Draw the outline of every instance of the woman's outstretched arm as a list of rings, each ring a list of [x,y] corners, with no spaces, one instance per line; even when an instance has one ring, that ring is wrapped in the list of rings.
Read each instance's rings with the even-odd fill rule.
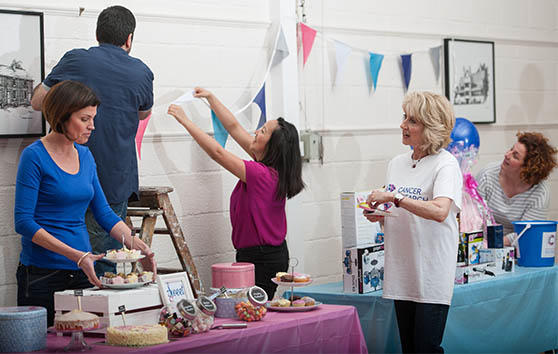
[[[222,103],[219,100],[213,93],[205,89],[198,87],[194,88],[194,96],[200,98],[206,98],[208,101],[212,110],[214,111],[218,118],[234,140],[252,157],[254,157],[250,149],[250,145],[254,138],[238,121],[232,112]]]
[[[231,153],[227,151],[215,140],[193,123],[186,115],[184,111],[180,106],[174,105],[170,105],[168,109],[168,114],[172,115],[190,134],[194,139],[210,157],[226,169],[232,173],[245,183],[246,180],[246,172],[243,160]]]

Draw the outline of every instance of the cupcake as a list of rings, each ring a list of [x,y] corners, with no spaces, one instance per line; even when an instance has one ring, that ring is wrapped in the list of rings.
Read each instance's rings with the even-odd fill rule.
[[[306,306],[304,301],[302,299],[300,300],[296,300],[292,302],[292,306],[295,307],[302,307]]]
[[[276,275],[276,279],[277,281],[281,281],[281,277],[288,274],[289,273],[283,272],[277,272]]]
[[[306,296],[301,299],[305,304],[305,306],[314,306],[315,304],[315,300],[313,298]]]
[[[305,275],[296,275],[296,277],[295,275],[293,279],[294,281],[295,282],[308,282],[310,278]]]
[[[289,307],[291,306],[291,302],[289,300],[285,299],[279,299],[279,307]]]
[[[285,274],[280,277],[280,281],[283,282],[293,282],[293,275],[289,274]]]

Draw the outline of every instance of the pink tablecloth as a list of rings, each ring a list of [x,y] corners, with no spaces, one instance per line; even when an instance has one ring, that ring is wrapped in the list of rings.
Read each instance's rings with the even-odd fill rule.
[[[262,321],[248,323],[248,329],[235,329],[213,330],[206,333],[192,335],[160,345],[141,348],[116,347],[106,345],[103,338],[86,337],[87,343],[93,347],[91,352],[98,353],[119,352],[152,353],[254,353],[368,353],[356,309],[352,306],[326,305],[321,305],[318,309],[306,312],[273,312],[269,311]],[[49,333],[45,352],[55,352],[60,350],[69,343],[70,337],[59,337]],[[227,319],[217,319],[215,323],[234,323],[238,321]]]

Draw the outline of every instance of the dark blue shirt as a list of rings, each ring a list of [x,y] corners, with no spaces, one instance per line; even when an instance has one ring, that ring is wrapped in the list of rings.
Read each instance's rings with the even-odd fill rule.
[[[138,112],[151,109],[153,102],[153,73],[142,61],[129,55],[120,47],[109,44],[100,44],[100,46],[87,49],[75,49],[67,52],[42,83],[48,88],[63,80],[74,80],[84,83],[96,93],[101,102],[95,120],[95,128],[87,144],[97,163],[99,180],[109,203],[113,204],[125,201],[134,193],[138,192],[138,172],[135,142],[135,137],[139,123]]]
[[[21,156],[17,173],[14,215],[15,227],[16,232],[22,235],[22,250],[20,256],[20,262],[25,265],[33,265],[39,267],[51,269],[65,269],[78,270],[76,263],[61,255],[46,249],[32,242],[32,238],[36,232],[42,228],[59,240],[75,249],[87,252],[92,250],[85,222],[85,212],[89,206],[98,222],[108,233],[121,219],[110,209],[97,178],[95,161],[87,147],[75,144],[79,157],[79,171],[75,174],[70,174],[62,170],[54,161],[48,153],[41,141],[38,140],[25,148]]]

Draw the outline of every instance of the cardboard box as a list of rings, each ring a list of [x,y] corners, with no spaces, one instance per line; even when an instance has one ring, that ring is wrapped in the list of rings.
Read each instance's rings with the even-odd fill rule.
[[[489,263],[485,264],[479,264],[463,266],[457,266],[454,284],[464,284],[477,282],[483,280],[489,280],[495,277],[499,274],[503,274],[497,270],[497,268],[494,263]]]
[[[118,306],[125,305],[126,309],[125,317],[127,325],[154,324],[158,323],[160,311],[163,306],[159,293],[158,285],[152,284],[138,288],[121,290],[109,289],[94,290],[92,289],[83,289],[83,295],[81,298],[82,310],[97,314],[100,318],[100,324],[106,327],[111,326],[120,326],[124,325]],[[73,289],[60,292],[56,292],[54,296],[55,306],[55,313],[60,314],[78,308],[78,304]],[[102,333],[106,332],[106,328],[92,332],[97,332]]]
[[[341,218],[342,240],[342,244],[343,248],[353,247],[366,245],[377,244],[376,239],[377,233],[382,231],[379,223],[372,223],[365,218],[363,214],[363,209],[358,207],[358,199],[359,197],[365,200],[370,193],[369,191],[365,192],[345,192],[340,195]]]
[[[348,248],[344,249],[343,256],[343,291],[346,293],[355,293],[362,294],[382,289],[383,285],[384,265],[384,244],[378,245],[371,245]]]
[[[493,263],[497,273],[499,274],[507,272],[515,272],[515,265],[514,258],[515,252],[513,247],[506,247],[504,248],[492,248],[482,249],[479,251],[480,261],[482,263]]]
[[[483,248],[483,241],[484,239],[482,231],[472,231],[474,232],[461,233],[459,242],[458,251],[457,262],[458,266],[462,266],[476,264],[480,264],[479,254],[479,250]]]

